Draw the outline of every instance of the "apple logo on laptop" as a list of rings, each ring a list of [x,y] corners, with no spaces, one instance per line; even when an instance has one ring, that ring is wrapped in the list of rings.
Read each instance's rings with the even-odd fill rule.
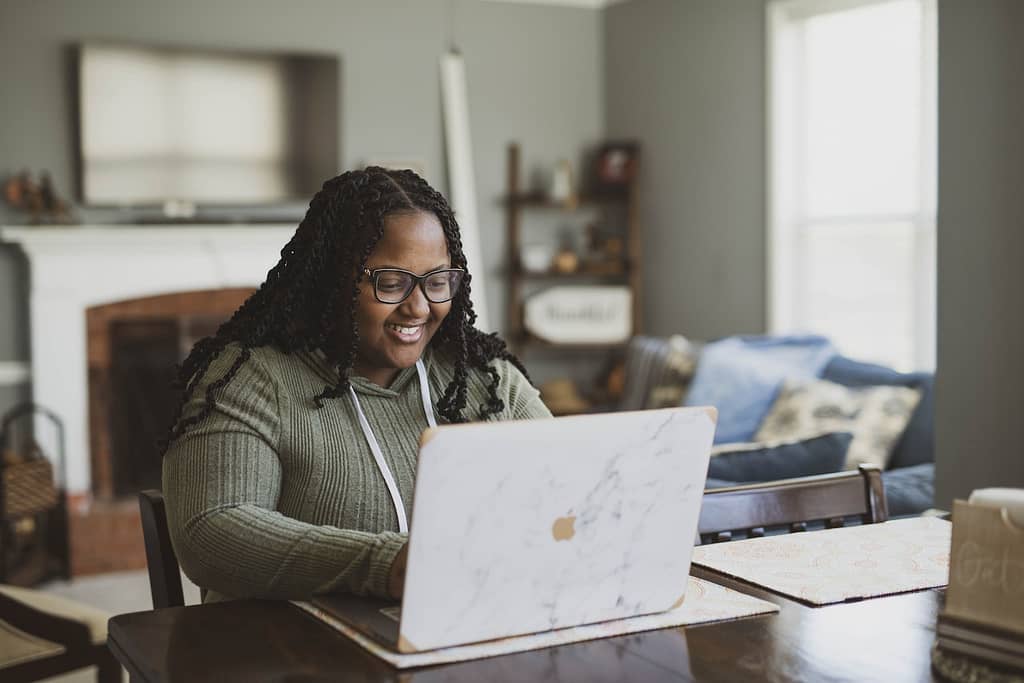
[[[575,531],[574,527],[576,516],[558,517],[554,522],[552,529],[552,534],[555,541],[568,541],[575,535]]]

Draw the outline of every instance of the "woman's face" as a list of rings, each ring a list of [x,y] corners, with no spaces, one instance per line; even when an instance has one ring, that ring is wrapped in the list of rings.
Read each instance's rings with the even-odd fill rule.
[[[355,373],[383,387],[388,386],[400,370],[415,365],[451,308],[451,301],[439,304],[429,302],[420,287],[416,286],[408,297],[399,304],[386,304],[375,300],[372,281],[364,276],[360,282],[356,318],[360,337],[354,369]],[[397,268],[421,275],[451,266],[447,242],[441,225],[436,216],[428,212],[392,213],[384,219],[383,235],[367,259],[366,269]]]

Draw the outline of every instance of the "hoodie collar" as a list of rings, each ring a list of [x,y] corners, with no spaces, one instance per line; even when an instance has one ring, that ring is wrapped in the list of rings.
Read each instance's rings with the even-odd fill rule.
[[[357,375],[350,375],[350,383],[355,392],[362,395],[398,398],[415,379],[418,374],[414,365],[400,370],[389,387],[382,387],[367,379]],[[299,352],[298,354],[305,364],[315,371],[319,377],[332,384],[338,382],[338,374],[336,369],[327,358],[326,354],[321,349],[310,352]],[[421,358],[429,373],[432,363],[432,351],[429,345]]]

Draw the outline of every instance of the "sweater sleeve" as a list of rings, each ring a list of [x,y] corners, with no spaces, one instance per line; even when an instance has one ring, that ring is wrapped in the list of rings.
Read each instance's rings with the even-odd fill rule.
[[[540,397],[540,393],[519,370],[510,362],[506,360],[500,360],[496,365],[499,375],[501,386],[505,387],[505,393],[507,397],[505,419],[520,420],[547,418],[553,417],[551,413]]]
[[[163,460],[163,482],[171,539],[183,571],[197,585],[227,597],[306,599],[315,594],[339,591],[386,597],[390,566],[406,540],[406,535],[393,532],[372,533],[304,523],[276,512],[283,470],[276,450],[280,431],[280,416],[275,382],[254,352],[225,387],[214,391],[214,410],[172,443]],[[225,375],[241,350],[229,346],[211,366],[183,410],[183,416],[195,415],[203,405],[207,384]]]

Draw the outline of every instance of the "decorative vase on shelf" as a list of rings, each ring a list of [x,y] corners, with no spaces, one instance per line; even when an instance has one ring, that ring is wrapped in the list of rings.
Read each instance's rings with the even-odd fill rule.
[[[571,165],[568,160],[563,159],[559,161],[555,168],[552,178],[550,197],[553,201],[560,202],[568,208],[573,208],[578,204],[578,199],[574,190],[573,175]]]

